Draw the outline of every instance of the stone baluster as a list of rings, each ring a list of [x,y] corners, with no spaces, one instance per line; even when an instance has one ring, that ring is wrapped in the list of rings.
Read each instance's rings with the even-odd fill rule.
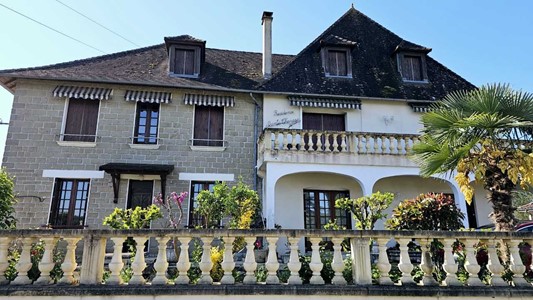
[[[453,245],[456,240],[455,239],[446,238],[441,241],[444,248],[444,259],[443,268],[446,273],[445,286],[458,286],[463,285],[458,280],[457,276],[458,266],[453,255]]]
[[[278,262],[276,249],[277,245],[276,244],[278,240],[278,237],[268,237],[268,253],[267,260],[265,264],[266,269],[268,270],[268,274],[266,280],[266,284],[279,284],[280,282],[278,276],[277,278],[277,273],[276,273],[279,267],[279,262]]]
[[[340,151],[343,152],[347,152],[347,141],[346,143],[347,135],[345,133],[341,133],[341,143],[340,147],[341,147]]]
[[[378,154],[380,152],[379,137],[380,136],[376,135],[373,138],[373,145],[374,143],[373,148],[374,146],[373,152],[374,154]]]
[[[122,258],[122,248],[125,238],[123,237],[114,237],[110,238],[114,245],[113,253],[112,258],[108,266],[111,273],[108,280],[107,279],[107,284],[113,285],[122,284],[124,283],[120,275],[121,270],[123,269],[124,265]]]
[[[381,152],[379,153],[384,154],[386,154],[387,148],[386,143],[387,145],[387,140],[386,136],[382,135],[381,138]]]
[[[15,268],[18,273],[17,277],[10,283],[13,285],[22,285],[31,284],[31,281],[26,273],[31,269],[32,264],[31,259],[31,253],[32,243],[34,242],[34,238],[23,238],[22,241],[23,245],[22,246],[22,251],[20,255],[19,261],[16,263]]]
[[[322,134],[323,133],[319,132],[315,135],[317,136],[317,140],[316,144],[317,150],[315,151],[319,152],[323,151],[322,144]]]
[[[389,273],[391,269],[391,265],[388,258],[387,252],[386,252],[389,239],[385,238],[377,238],[379,252],[377,267],[380,273],[379,281],[379,285],[393,285],[393,282],[391,281]]]
[[[358,153],[362,154],[363,153],[364,153],[363,136],[364,135],[360,134],[358,136]]]
[[[156,272],[156,275],[152,282],[153,285],[158,285],[167,284],[168,280],[166,276],[166,272],[168,268],[169,264],[167,260],[167,244],[170,239],[167,235],[162,237],[157,237],[155,238],[158,244],[158,254],[156,260],[154,264],[154,268]]]
[[[412,141],[412,137],[410,136],[406,136],[405,139],[405,154],[408,155],[412,148],[412,144],[411,146]]]
[[[418,144],[419,139],[418,136],[414,136],[412,139],[412,143],[413,147],[417,142]]]
[[[276,130],[274,133],[274,150],[278,150],[280,149],[279,146],[279,140],[278,136],[279,134]]]
[[[313,151],[313,143],[312,139],[313,137],[313,133],[308,131],[304,134],[307,136],[307,141],[306,145],[308,153]]]
[[[7,279],[4,275],[5,272],[9,266],[8,257],[8,253],[9,245],[11,241],[11,238],[7,237],[0,237],[0,285],[5,285],[9,283]]]
[[[255,260],[254,248],[254,244],[256,239],[255,237],[245,237],[247,251],[246,253],[245,262],[244,260],[243,266],[246,272],[245,276],[243,280],[243,284],[255,284],[256,282],[256,278],[254,273],[257,267],[257,264]]]
[[[357,137],[354,133],[351,133],[347,134],[347,137],[348,151],[353,154],[356,155],[358,154],[357,141]]]
[[[401,136],[398,136],[397,139],[397,154],[399,155],[403,154],[403,149],[404,147],[402,141],[405,139]]]
[[[368,154],[372,153],[371,152],[372,147],[371,144],[371,136],[372,135],[368,134],[365,136],[366,146],[366,151],[364,151]]]
[[[420,239],[420,245],[422,250],[420,267],[424,273],[424,276],[421,281],[422,285],[427,286],[434,286],[438,285],[432,274],[434,267],[430,254],[431,240],[427,239]]]
[[[143,276],[143,272],[147,265],[145,261],[144,245],[148,238],[147,236],[135,236],[133,238],[136,244],[136,251],[134,259],[131,265],[132,270],[133,274],[129,282],[130,285],[140,285],[145,284],[145,280]]]
[[[480,272],[481,268],[477,261],[475,245],[479,242],[477,239],[465,239],[464,241],[466,254],[464,266],[465,270],[469,273],[469,277],[467,282],[468,286],[485,286],[478,276],[479,271]]]
[[[351,251],[353,280],[354,284],[359,285],[370,285],[372,282],[371,264],[370,243],[370,238],[364,237],[359,238],[352,238],[350,241]]]
[[[282,146],[285,151],[289,150],[288,147],[288,132],[284,131],[282,133],[282,141],[283,145]]]
[[[408,245],[411,240],[412,239],[400,238],[398,242],[400,246],[400,261],[398,265],[399,270],[403,273],[401,279],[402,285],[414,285],[415,283],[411,276],[411,273],[414,267],[411,262],[408,251]]]
[[[235,263],[233,259],[232,251],[233,247],[233,243],[236,237],[229,237],[229,236],[224,238],[224,253],[223,260],[221,264],[224,274],[221,280],[221,284],[234,284],[235,280],[232,274],[232,272],[235,267]],[[294,134],[293,137],[294,139]]]
[[[321,285],[326,283],[324,281],[320,274],[321,271],[323,267],[323,263],[322,263],[319,251],[319,244],[322,240],[322,238],[318,237],[313,237],[309,239],[311,243],[312,253],[311,260],[309,264],[310,268],[312,271],[312,276],[310,280],[310,284]]]
[[[326,152],[330,152],[333,151],[329,148],[331,148],[330,138],[332,135],[331,133],[327,132],[325,132],[324,135],[324,144],[323,151]]]
[[[178,262],[176,263],[176,267],[178,271],[178,275],[175,281],[175,284],[189,284],[190,280],[187,273],[191,265],[189,258],[189,242],[191,241],[191,237],[185,236],[179,236],[180,246],[180,252]]]
[[[519,244],[523,241],[519,240],[506,240],[507,244],[509,248],[511,265],[510,266],[511,271],[514,273],[513,280],[514,286],[522,287],[531,286],[524,278],[524,272],[526,271],[526,267],[524,265],[520,256],[519,250]]]
[[[341,243],[343,242],[343,238],[342,238],[334,237],[336,238],[332,238],[333,248],[334,251],[331,266],[334,272],[334,276],[332,280],[332,284],[337,285],[346,285],[347,283],[343,276],[344,264],[342,257],[341,248]]]
[[[298,151],[299,146],[300,142],[298,142],[297,137],[298,132],[296,131],[292,131],[291,134],[292,138],[291,142],[292,146],[291,151]],[[301,142],[301,139],[300,140]]]
[[[299,271],[301,268],[301,262],[299,261],[298,248],[298,243],[300,239],[299,237],[297,238],[292,237],[288,239],[290,246],[290,253],[289,262],[287,266],[290,271],[290,276],[288,280],[288,285],[302,285],[302,280],[299,275]]]
[[[203,244],[202,247],[203,249],[200,263],[199,264],[200,269],[202,273],[200,278],[198,282],[198,284],[202,284],[206,285],[214,283],[213,282],[213,280],[211,276],[210,277],[210,272],[213,266],[210,253],[211,251],[211,241],[212,241],[211,237],[202,237],[201,239]]]
[[[392,134],[389,138],[389,154],[394,154],[395,147],[394,146],[394,142],[395,138]]]
[[[53,269],[55,264],[53,259],[53,255],[54,249],[56,245],[57,239],[53,237],[43,237],[42,240],[45,243],[43,256],[38,266],[41,273],[39,277],[34,284],[45,285],[53,283],[51,278],[50,273]]]
[[[498,255],[497,254],[497,242],[494,240],[489,240],[487,243],[489,260],[487,266],[488,270],[492,273],[492,278],[491,282],[492,286],[507,286],[508,284],[502,279],[502,275],[504,271],[504,267],[500,264]]]
[[[333,148],[332,151],[335,152],[339,152],[339,146],[337,138],[338,138],[339,134],[337,133],[333,133],[333,145],[332,143]]]
[[[75,284],[76,280],[74,277],[74,271],[77,266],[75,254],[76,247],[78,242],[82,237],[68,237],[63,239],[67,244],[65,257],[63,263],[61,264],[61,268],[63,272],[63,276],[58,283],[65,284]]]

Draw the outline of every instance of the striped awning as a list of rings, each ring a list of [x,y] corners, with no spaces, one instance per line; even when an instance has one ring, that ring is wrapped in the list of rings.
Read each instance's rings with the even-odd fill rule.
[[[112,89],[106,88],[91,87],[71,86],[57,86],[53,92],[53,97],[61,97],[76,98],[98,100],[107,100],[111,98],[112,94]]]
[[[125,94],[125,100],[128,101],[142,102],[151,103],[171,103],[171,93],[166,92],[146,91],[139,91],[127,90]]]
[[[433,103],[429,102],[408,102],[408,105],[412,108],[413,112],[422,113],[428,112],[433,110],[433,107],[430,105]]]
[[[361,101],[357,99],[328,98],[308,97],[293,96],[289,96],[288,99],[290,101],[290,105],[295,106],[311,107],[324,108],[351,109],[361,109]]]
[[[184,103],[188,105],[212,106],[217,106],[222,107],[220,106],[233,107],[235,104],[234,98],[235,97],[231,96],[209,95],[197,94],[184,94]]]

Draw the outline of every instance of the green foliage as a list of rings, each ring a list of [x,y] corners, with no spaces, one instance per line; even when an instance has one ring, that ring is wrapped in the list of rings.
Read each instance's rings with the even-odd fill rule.
[[[195,209],[195,212],[199,213],[203,218],[203,228],[214,228],[218,227],[223,216],[224,208],[224,198],[227,196],[229,188],[225,183],[218,182],[214,187],[212,192],[205,190],[201,191],[196,198],[198,205]]]
[[[13,188],[14,190],[14,185],[13,178],[9,176],[6,170],[2,168],[0,171],[0,229],[14,229],[16,226],[16,220],[13,215],[14,213],[14,209],[13,205],[16,203]]]
[[[268,275],[268,271],[264,265],[259,265],[255,271],[254,273],[256,278],[257,282],[265,282]]]
[[[335,218],[334,220],[327,221],[329,222],[322,227],[326,230],[346,230],[346,227],[338,224]],[[342,251],[349,251],[350,249],[350,242],[349,238],[344,238],[341,244],[341,247]]]
[[[387,217],[387,215],[383,213],[390,205],[394,199],[394,195],[391,193],[386,193],[376,192],[369,196],[366,196],[355,199],[344,198],[335,200],[335,207],[351,212],[356,221],[355,225],[357,229],[366,230],[372,230],[376,222],[379,220]]]
[[[401,202],[393,211],[393,215],[386,223],[387,228],[393,230],[457,230],[461,228],[464,215],[456,206],[452,198],[443,194],[426,193],[421,195],[414,199],[407,199]]]
[[[251,225],[254,216],[260,208],[259,198],[256,191],[253,190],[248,186],[242,182],[242,178],[241,177],[237,185],[232,187],[227,197],[223,198],[225,214],[231,218],[230,223],[230,229],[249,229]]]
[[[32,265],[28,273],[28,277],[33,281],[38,280],[40,273],[38,266],[43,257],[45,249],[44,241],[40,240],[33,244],[30,253],[30,258]],[[10,247],[8,251],[8,267],[4,274],[7,280],[12,281],[16,278],[18,273],[15,267],[20,258],[21,246],[19,242],[14,242]],[[66,253],[57,248],[53,250],[52,259],[54,263],[54,266],[50,273],[51,280],[55,283],[63,276],[63,272],[61,269],[61,264],[63,263]]]
[[[107,225],[114,229],[139,229],[146,228],[150,223],[152,221],[163,217],[160,208],[153,204],[144,209],[140,207],[135,207],[135,209],[127,209],[115,208],[113,212],[108,216],[104,218],[103,225]]]
[[[191,284],[196,284],[199,280],[201,276],[201,271],[199,267],[199,263],[201,260],[203,249],[201,245],[201,243],[199,239],[196,238],[192,240],[193,245],[190,259],[191,265],[191,266],[187,272]]]

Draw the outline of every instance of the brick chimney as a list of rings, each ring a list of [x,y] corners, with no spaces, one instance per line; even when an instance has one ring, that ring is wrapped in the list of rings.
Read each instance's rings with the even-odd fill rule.
[[[262,16],[263,36],[263,48],[262,67],[263,75],[264,79],[269,79],[272,75],[272,28],[273,12],[264,11]]]

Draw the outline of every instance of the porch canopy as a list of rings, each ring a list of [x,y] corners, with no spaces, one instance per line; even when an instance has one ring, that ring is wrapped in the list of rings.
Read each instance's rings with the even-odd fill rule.
[[[121,174],[151,175],[159,175],[161,179],[161,193],[164,197],[165,193],[166,183],[166,179],[167,175],[171,173],[174,169],[174,165],[162,164],[146,164],[124,163],[107,163],[99,167],[99,170],[110,174],[112,178],[112,181],[114,193],[114,203],[117,203],[118,201],[120,178]]]

